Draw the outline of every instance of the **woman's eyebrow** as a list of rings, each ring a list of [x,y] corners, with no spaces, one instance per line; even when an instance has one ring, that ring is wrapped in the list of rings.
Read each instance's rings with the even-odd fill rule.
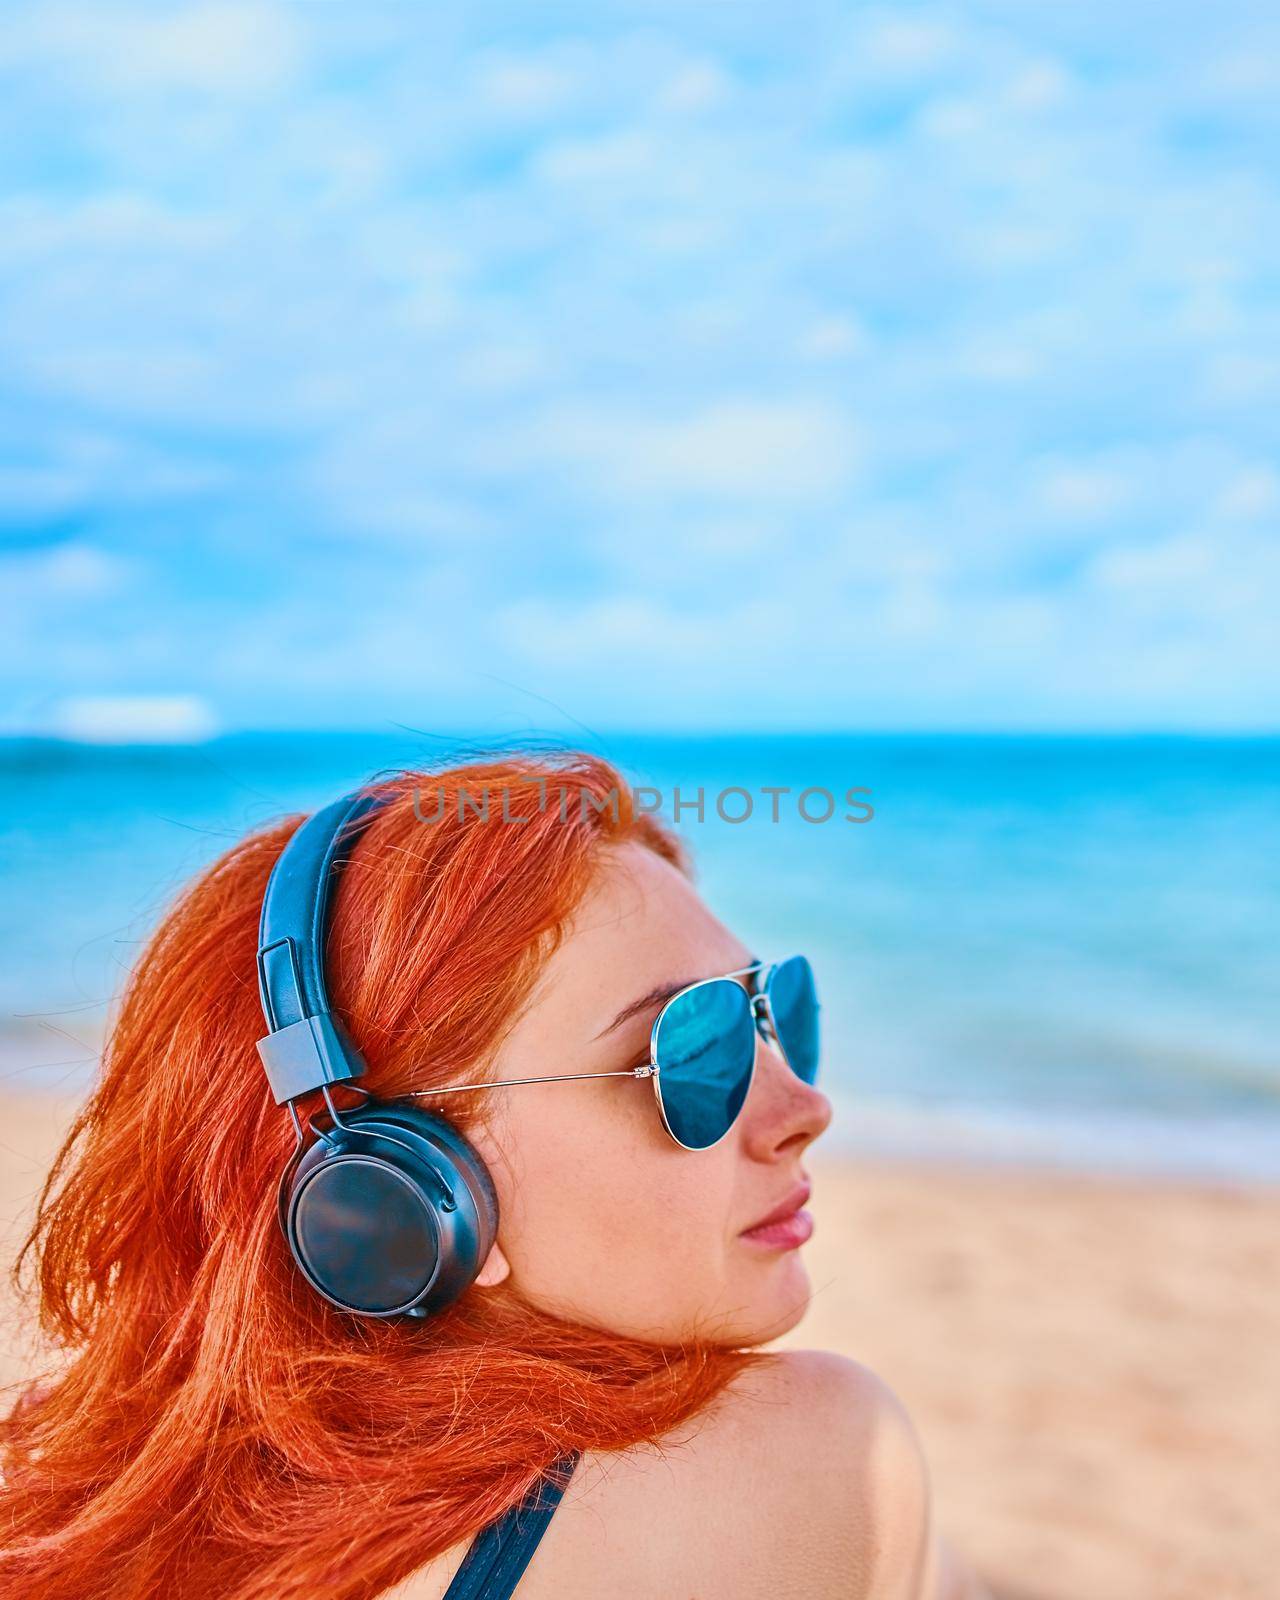
[[[656,985],[650,990],[621,1009],[611,1023],[593,1038],[598,1039],[613,1031],[636,1014],[664,1002],[677,992],[698,980],[694,978],[686,978],[678,981]]]
[[[658,984],[620,1010],[611,1023],[592,1038],[598,1039],[613,1031],[636,1014],[663,1003],[681,990],[703,979],[688,977],[674,982]],[[750,956],[744,966],[755,964],[758,958]]]

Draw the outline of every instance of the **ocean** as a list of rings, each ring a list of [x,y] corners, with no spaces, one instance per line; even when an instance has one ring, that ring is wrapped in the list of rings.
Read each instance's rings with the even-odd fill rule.
[[[804,950],[817,971],[825,1027],[822,1084],[837,1106],[828,1144],[871,1153],[945,1156],[1237,1179],[1280,1175],[1280,739],[1248,737],[956,735],[599,736],[547,738],[598,750],[655,792],[650,801],[681,829],[710,907],[764,957]],[[258,732],[181,745],[99,745],[30,737],[0,740],[6,890],[0,915],[0,1037],[6,1046],[0,1075],[17,1083],[79,1084],[92,1073],[92,1040],[144,939],[181,883],[251,826],[331,798],[373,773],[467,755],[456,736],[396,730],[388,733]]]

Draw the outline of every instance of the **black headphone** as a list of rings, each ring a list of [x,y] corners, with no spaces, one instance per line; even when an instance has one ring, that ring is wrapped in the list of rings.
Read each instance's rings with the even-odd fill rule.
[[[261,910],[257,966],[261,1001],[269,1032],[257,1045],[276,1104],[287,1104],[299,1139],[279,1183],[279,1223],[302,1274],[326,1300],[345,1311],[373,1318],[426,1318],[453,1303],[475,1281],[498,1231],[498,1203],[492,1179],[474,1146],[442,1118],[405,1101],[380,1101],[361,1088],[365,1103],[339,1113],[329,1087],[364,1075],[367,1065],[329,1006],[323,966],[330,886],[353,841],[391,795],[357,790],[315,812],[292,835],[272,869]],[[322,1126],[308,1118],[315,1140],[308,1145],[294,1101],[321,1088],[330,1114]]]

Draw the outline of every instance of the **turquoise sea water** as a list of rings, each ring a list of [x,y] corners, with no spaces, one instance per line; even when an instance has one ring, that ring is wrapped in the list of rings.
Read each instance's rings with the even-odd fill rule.
[[[677,786],[702,891],[715,911],[764,956],[806,950],[817,968],[825,1013],[824,1084],[838,1107],[830,1138],[854,1147],[1280,1177],[1280,740],[1240,738],[809,735],[750,738],[564,737],[604,751],[634,780],[657,788],[670,819]],[[27,738],[0,741],[6,891],[1,913],[0,1016],[5,1076],[70,1083],[91,1072],[93,1031],[155,920],[180,884],[245,830],[283,812],[317,805],[374,772],[436,761],[459,747],[449,736],[313,733],[233,735],[190,746],[96,746]],[[753,816],[735,825],[717,816],[716,796],[732,786],[752,794]],[[848,823],[845,791],[869,789],[872,819]],[[781,788],[776,824],[766,786]],[[746,802],[734,794],[723,805],[735,817]]]

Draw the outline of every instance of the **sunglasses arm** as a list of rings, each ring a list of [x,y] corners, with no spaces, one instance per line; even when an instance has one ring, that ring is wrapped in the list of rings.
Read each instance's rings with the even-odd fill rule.
[[[410,1091],[404,1098],[430,1098],[434,1095],[478,1088],[496,1088],[519,1084],[552,1082],[618,1076],[644,1078],[655,1076],[658,1071],[656,1067],[647,1064],[630,1070],[511,1079],[485,1080],[469,1083],[419,1091]]]

